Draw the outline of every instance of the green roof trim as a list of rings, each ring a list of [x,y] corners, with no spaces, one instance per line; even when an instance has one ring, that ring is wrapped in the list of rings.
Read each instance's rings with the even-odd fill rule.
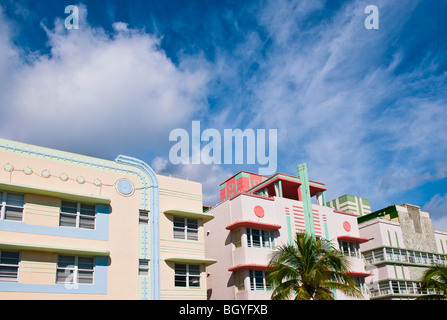
[[[392,205],[387,207],[359,217],[357,219],[359,224],[370,220],[388,215],[390,215],[391,220],[392,219],[398,216],[396,205]]]

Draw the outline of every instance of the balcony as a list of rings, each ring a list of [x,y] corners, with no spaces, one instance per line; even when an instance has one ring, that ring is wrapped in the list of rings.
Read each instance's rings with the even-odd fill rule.
[[[363,256],[366,265],[372,265],[385,262],[407,264],[425,266],[430,266],[436,264],[447,266],[447,260],[446,256],[442,254],[423,252],[403,249],[388,247],[383,247],[372,250],[363,252]]]
[[[415,281],[388,280],[367,286],[370,294],[371,299],[407,297],[408,298],[415,298],[419,297],[423,295],[434,294],[440,294],[444,293],[436,290],[428,290],[420,291],[420,283]]]

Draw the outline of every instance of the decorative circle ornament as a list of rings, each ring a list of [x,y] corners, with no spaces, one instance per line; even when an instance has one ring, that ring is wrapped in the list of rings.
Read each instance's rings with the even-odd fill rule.
[[[125,179],[121,179],[116,182],[116,187],[119,193],[120,193],[123,195],[130,195],[133,193],[134,189],[133,185],[129,180]]]
[[[8,172],[12,172],[14,169],[13,165],[9,164],[11,163],[6,163],[4,166],[4,170]]]
[[[101,186],[102,183],[100,179],[94,179],[94,181],[93,182],[95,186]]]
[[[51,173],[47,170],[46,169],[42,171],[42,176],[45,178],[49,178],[51,175]]]
[[[256,216],[260,218],[264,217],[264,209],[260,206],[255,206],[254,208],[254,212]]]
[[[59,174],[61,175],[59,176],[62,181],[67,181],[69,178],[67,174],[65,173],[61,173],[63,174]]]
[[[33,171],[30,167],[25,167],[23,170],[23,171],[26,175],[30,175],[34,172]]]
[[[346,230],[344,231],[348,231],[348,233],[351,229],[351,226],[349,222],[348,221],[344,221],[343,224],[343,228]]]
[[[76,180],[79,184],[81,184],[85,183],[85,178],[81,176],[78,176]]]

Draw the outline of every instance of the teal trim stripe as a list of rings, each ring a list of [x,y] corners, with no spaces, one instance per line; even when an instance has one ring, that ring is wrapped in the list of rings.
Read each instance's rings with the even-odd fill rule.
[[[355,197],[356,199],[357,204],[359,212],[359,215],[362,216],[363,214],[362,205],[361,201],[359,197]]]
[[[315,233],[313,221],[312,205],[311,201],[310,192],[309,182],[307,168],[307,163],[302,164],[297,166],[297,173],[299,178],[301,182],[301,194],[303,206],[304,215],[306,228],[306,233],[315,237]]]
[[[114,161],[136,167],[143,171],[149,180],[149,185],[144,187],[150,190],[150,265],[151,291],[151,299],[156,300],[160,300],[160,291],[161,293],[160,284],[160,225],[159,218],[160,214],[159,201],[159,184],[157,176],[150,166],[138,159],[126,156],[120,155]]]
[[[293,245],[293,236],[291,224],[291,220],[290,215],[288,215],[286,216],[287,226],[289,242],[290,245]]]
[[[327,240],[330,240],[329,237],[328,227],[327,222],[324,222],[324,224],[325,236]]]

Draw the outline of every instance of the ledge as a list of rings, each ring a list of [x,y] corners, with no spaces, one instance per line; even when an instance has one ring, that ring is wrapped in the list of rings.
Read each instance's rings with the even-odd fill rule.
[[[9,250],[27,250],[36,251],[53,252],[73,255],[96,256],[109,256],[110,252],[106,250],[102,250],[74,248],[61,247],[50,245],[44,245],[28,244],[16,243],[0,242],[0,249]]]
[[[358,214],[344,211],[338,210],[333,209],[333,212],[343,214],[349,215],[353,216],[358,217]]]
[[[42,188],[31,186],[16,184],[12,183],[0,182],[0,190],[9,192],[26,193],[30,193],[35,194],[55,197],[60,198],[64,200],[69,200],[78,202],[82,202],[98,204],[110,204],[111,200],[107,198],[100,197],[92,195],[80,194],[61,191],[50,189]]]
[[[217,260],[213,259],[202,258],[186,257],[170,257],[162,259],[163,260],[171,262],[184,263],[204,264],[207,266],[211,265],[217,262]]]
[[[354,277],[367,277],[373,275],[373,273],[362,272],[358,272],[352,271],[351,272],[347,272],[348,275]]]
[[[263,271],[267,269],[268,267],[267,265],[251,264],[242,264],[240,265],[239,265],[229,268],[228,271],[235,272],[240,270],[247,269],[258,271]]]
[[[202,219],[206,222],[210,220],[214,219],[214,216],[210,214],[202,212],[195,211],[191,211],[179,209],[169,209],[164,211],[165,214],[170,214],[178,216],[187,217],[191,218]]]
[[[367,238],[356,237],[347,235],[342,235],[344,236],[338,236],[337,239],[338,240],[354,242],[359,243],[364,243],[369,241],[369,239]]]
[[[282,227],[279,225],[271,224],[259,222],[251,221],[238,221],[232,224],[231,224],[226,227],[227,230],[235,230],[242,227],[246,227],[257,228],[265,230],[273,230],[275,231],[280,229]]]

